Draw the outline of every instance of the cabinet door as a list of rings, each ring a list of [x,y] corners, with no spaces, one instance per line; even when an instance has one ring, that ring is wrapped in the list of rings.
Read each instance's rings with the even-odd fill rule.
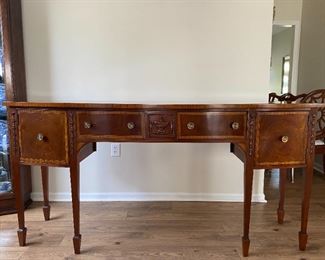
[[[62,111],[48,110],[50,111],[30,110],[23,110],[19,112],[19,134],[20,156],[21,161],[26,164],[31,164],[35,163],[45,165],[68,165],[68,145],[67,122],[66,112]]]
[[[255,155],[256,165],[260,167],[270,167],[273,165],[301,165],[305,164],[307,145],[308,119],[308,112],[258,112],[256,120],[256,132]]]

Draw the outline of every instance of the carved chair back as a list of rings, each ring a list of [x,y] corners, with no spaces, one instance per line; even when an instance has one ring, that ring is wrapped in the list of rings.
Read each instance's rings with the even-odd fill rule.
[[[269,93],[269,103],[274,103],[278,102],[285,103],[299,103],[297,102],[306,103],[325,103],[325,89],[318,89],[306,94],[294,95],[290,93],[286,93],[281,95],[277,95],[275,92]],[[321,108],[318,112],[317,119],[316,140],[324,140],[325,138],[325,108]]]
[[[300,100],[306,96],[308,95],[306,94],[294,95],[290,93],[286,93],[281,95],[278,95],[274,92],[270,93],[269,94],[269,103],[277,103],[275,102],[288,103],[299,102]]]
[[[304,97],[302,98],[300,102],[305,103],[325,103],[325,89],[317,89],[319,90],[315,90],[309,93]],[[325,138],[325,108],[321,108],[318,110],[317,119],[316,139],[317,140],[324,140]]]

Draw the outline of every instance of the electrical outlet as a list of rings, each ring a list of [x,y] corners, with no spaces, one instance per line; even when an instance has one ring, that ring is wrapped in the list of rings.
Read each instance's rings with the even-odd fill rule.
[[[120,155],[121,151],[121,144],[119,143],[112,143],[111,146],[111,157],[120,157],[121,153]]]

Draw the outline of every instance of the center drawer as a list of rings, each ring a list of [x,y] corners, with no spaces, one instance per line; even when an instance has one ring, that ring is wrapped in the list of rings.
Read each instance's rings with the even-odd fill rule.
[[[246,130],[246,112],[179,112],[178,115],[178,119],[179,139],[223,139],[227,138],[232,139],[244,138]]]
[[[141,112],[126,112],[122,111],[118,112],[100,112],[94,111],[92,112],[78,112],[77,117],[78,135],[81,137],[89,136],[87,137],[103,137],[112,138],[117,137],[142,138],[144,137],[143,124],[143,116]]]

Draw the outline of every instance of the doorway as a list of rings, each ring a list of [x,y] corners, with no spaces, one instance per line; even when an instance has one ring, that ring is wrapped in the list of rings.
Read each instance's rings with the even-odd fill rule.
[[[293,22],[291,23],[281,23],[273,24],[272,33],[272,49],[271,53],[270,74],[270,92],[274,92],[278,94],[290,93],[297,94],[298,59],[299,57],[299,41],[300,29],[299,24]]]

